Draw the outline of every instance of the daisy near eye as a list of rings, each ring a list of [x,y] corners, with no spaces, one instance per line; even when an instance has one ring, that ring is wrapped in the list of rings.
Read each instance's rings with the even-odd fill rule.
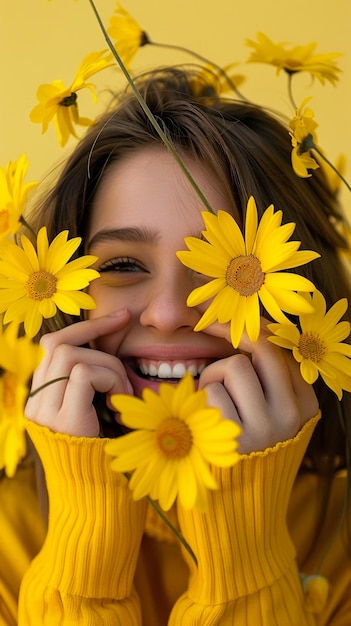
[[[24,323],[24,331],[31,339],[39,332],[43,318],[50,318],[54,316],[58,309],[68,314],[79,315],[81,309],[95,309],[95,303],[91,296],[81,291],[93,280],[99,277],[99,273],[95,270],[88,267],[98,259],[91,255],[79,257],[72,261],[68,262],[81,243],[81,238],[74,238],[68,241],[68,231],[61,231],[49,245],[45,226],[37,234],[37,251],[27,237],[21,236],[22,247],[10,241],[4,248],[0,265],[0,313],[4,313],[4,323]]]
[[[244,237],[233,217],[225,211],[219,211],[216,216],[207,212],[202,213],[206,228],[203,232],[203,239],[192,237],[184,238],[189,251],[178,251],[177,256],[185,266],[214,279],[192,291],[187,300],[188,306],[196,306],[213,298],[194,330],[201,331],[217,320],[221,323],[230,322],[231,342],[237,348],[245,329],[251,341],[257,341],[260,331],[260,302],[271,317],[280,322],[289,321],[282,311],[294,314],[299,314],[311,311],[311,305],[296,291],[314,291],[315,287],[309,280],[295,273],[289,273],[284,270],[300,266],[320,256],[317,252],[309,251],[299,251],[300,241],[288,241],[295,228],[295,223],[282,224],[282,211],[274,212],[273,204],[265,210],[259,224],[255,200],[251,196],[247,205]]]
[[[206,508],[207,500],[207,489],[216,489],[217,485],[210,468],[210,463],[219,467],[230,467],[239,460],[236,439],[241,431],[239,426],[232,421],[223,419],[218,409],[207,406],[207,395],[205,390],[195,391],[193,377],[188,372],[176,387],[167,383],[161,383],[158,395],[150,389],[144,389],[141,399],[125,395],[115,395],[111,397],[112,404],[121,414],[121,421],[127,426],[135,430],[108,443],[105,448],[106,452],[114,457],[111,466],[114,471],[128,473],[133,472],[129,485],[135,500],[148,496],[158,501],[164,510],[169,510],[177,497],[184,508],[189,509],[193,507]]]

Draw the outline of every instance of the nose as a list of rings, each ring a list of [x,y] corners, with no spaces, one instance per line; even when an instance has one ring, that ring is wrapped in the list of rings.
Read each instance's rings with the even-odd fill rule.
[[[168,335],[180,329],[185,329],[192,330],[200,318],[200,314],[196,308],[187,306],[186,299],[194,286],[191,279],[191,272],[183,266],[180,266],[175,273],[165,275],[149,286],[147,298],[147,302],[142,311],[140,317],[140,324],[158,331],[163,334]]]

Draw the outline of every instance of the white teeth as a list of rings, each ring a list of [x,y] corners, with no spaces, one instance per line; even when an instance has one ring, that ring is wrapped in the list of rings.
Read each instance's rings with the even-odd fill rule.
[[[174,363],[173,365],[167,362],[163,362],[158,365],[154,363],[147,363],[140,361],[139,364],[139,368],[142,374],[165,379],[170,378],[182,378],[189,371],[194,377],[202,373],[205,367],[204,363],[199,365],[191,364],[187,365],[181,362]]]
[[[171,378],[172,376],[172,367],[167,363],[161,363],[159,367],[158,368],[157,376],[160,378]]]
[[[151,364],[150,364],[147,372],[145,372],[151,376],[158,376],[158,369],[155,365]]]
[[[181,378],[185,375],[186,371],[186,368],[184,364],[182,363],[176,363],[173,367],[173,377],[176,378]],[[188,369],[188,371],[191,371],[191,367],[192,367],[191,365]],[[193,367],[193,369],[197,369],[194,366]],[[191,374],[192,372],[194,376],[194,374],[192,371]]]

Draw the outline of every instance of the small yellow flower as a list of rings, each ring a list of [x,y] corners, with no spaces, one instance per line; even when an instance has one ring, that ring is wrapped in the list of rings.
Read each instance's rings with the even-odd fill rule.
[[[222,72],[220,68],[209,63],[202,68],[197,74],[192,77],[190,83],[195,97],[199,97],[209,98],[223,94],[231,91],[233,87],[238,88],[246,80],[244,75],[232,73],[232,69],[238,65],[233,63],[222,68]]]
[[[141,28],[134,18],[124,9],[120,3],[118,3],[113,16],[110,19],[110,24],[107,31],[111,39],[114,40],[114,46],[125,65],[129,69],[131,63],[139,48],[151,42],[146,34]]]
[[[24,153],[16,162],[8,162],[5,168],[0,167],[0,244],[8,235],[14,235],[19,229],[21,225],[20,219],[29,194],[38,184],[37,182],[24,183],[24,179],[28,168],[28,162]]]
[[[28,389],[27,385],[30,377],[38,365],[43,355],[40,347],[32,342],[26,337],[16,338],[9,329],[0,336],[0,470],[4,468],[7,476],[12,477],[15,473],[18,464],[25,454],[26,450],[26,444],[24,424],[24,406],[28,396]]]
[[[304,46],[296,46],[288,49],[286,43],[282,42],[275,44],[265,35],[259,32],[257,35],[257,41],[246,39],[246,44],[254,49],[247,62],[256,62],[269,64],[277,67],[277,73],[284,69],[288,74],[304,71],[315,77],[323,84],[328,81],[334,84],[339,80],[338,73],[341,71],[334,60],[342,55],[340,53],[314,54],[317,43],[311,43]]]
[[[37,91],[37,96],[39,103],[32,110],[30,114],[30,118],[33,123],[42,123],[42,133],[46,132],[51,121],[54,122],[58,138],[61,146],[64,147],[68,140],[70,135],[77,137],[75,125],[86,126],[93,124],[93,120],[79,116],[77,100],[78,98],[77,92],[85,87],[91,91],[94,101],[97,102],[97,96],[95,90],[95,86],[91,83],[87,83],[88,78],[102,70],[115,64],[112,55],[106,50],[98,52],[94,52],[87,55],[82,62],[70,87],[66,87],[61,80],[56,80],[49,84],[44,84],[40,85]]]
[[[320,161],[320,165],[324,172],[331,192],[336,196],[339,192],[342,184],[342,180],[341,176],[344,176],[346,172],[346,157],[344,154],[340,154],[335,163],[335,169],[332,168],[329,163],[322,158]]]
[[[219,409],[207,406],[207,394],[205,390],[195,391],[192,375],[187,373],[177,386],[161,382],[158,394],[147,388],[143,390],[143,399],[125,395],[114,395],[111,399],[113,405],[121,414],[121,421],[130,428],[138,429],[108,443],[105,448],[107,453],[115,457],[111,464],[112,469],[118,472],[133,472],[129,485],[136,500],[148,495],[153,499],[157,499],[164,510],[169,510],[177,497],[184,508],[188,509],[195,506],[204,509],[207,503],[207,489],[217,489],[217,484],[210,470],[209,463],[221,467],[230,467],[239,460],[236,439],[241,431],[239,426],[233,422],[222,418]]]
[[[37,239],[37,252],[27,237],[23,235],[21,239],[22,248],[13,242],[9,242],[2,252],[2,258],[0,262],[0,313],[5,312],[4,319],[4,324],[14,322],[19,324],[24,322],[24,328],[27,335],[32,338],[39,332],[43,318],[51,318],[56,314],[57,308],[66,313],[74,315],[80,315],[80,309],[95,309],[95,304],[91,296],[80,291],[99,275],[98,271],[87,267],[97,260],[96,256],[86,255],[69,262],[70,258],[79,247],[82,238],[77,237],[67,241],[68,231],[63,231],[57,235],[49,246],[46,227],[42,227],[39,232]]]
[[[286,242],[296,228],[293,222],[281,226],[282,216],[281,210],[274,213],[273,205],[269,206],[264,213],[259,224],[255,201],[252,197],[248,200],[245,229],[245,239],[233,217],[225,211],[218,211],[217,216],[206,211],[202,213],[207,230],[203,231],[205,241],[194,237],[184,238],[189,251],[180,251],[176,254],[183,264],[195,271],[213,278],[210,282],[195,289],[189,296],[187,302],[188,306],[196,306],[213,298],[206,311],[195,327],[195,331],[203,330],[217,320],[221,323],[230,322],[231,341],[234,347],[238,346],[245,328],[251,341],[257,341],[260,331],[260,302],[271,317],[277,321],[283,322],[288,320],[283,311],[295,314],[311,311],[311,305],[295,291],[314,291],[314,285],[307,279],[297,274],[282,271],[300,266],[320,256],[318,253],[310,251],[297,251],[300,245],[299,241]]]
[[[341,342],[350,335],[350,323],[346,321],[338,322],[347,309],[348,303],[346,298],[339,300],[326,312],[326,304],[324,296],[317,289],[312,297],[308,294],[302,295],[312,306],[315,312],[305,315],[301,315],[299,319],[300,330],[293,324],[269,324],[267,328],[275,334],[268,338],[272,343],[291,350],[296,361],[300,363],[301,376],[310,384],[314,383],[320,374],[325,383],[335,392],[340,400],[342,396],[342,390],[351,391],[351,344]]]
[[[317,137],[315,130],[318,125],[314,120],[314,111],[305,105],[312,99],[309,97],[304,99],[301,105],[296,111],[294,118],[289,123],[289,127],[293,130],[290,134],[293,148],[291,155],[292,165],[295,172],[298,176],[303,178],[310,177],[309,169],[316,169],[320,166],[310,154],[310,150],[314,148],[317,149]]]

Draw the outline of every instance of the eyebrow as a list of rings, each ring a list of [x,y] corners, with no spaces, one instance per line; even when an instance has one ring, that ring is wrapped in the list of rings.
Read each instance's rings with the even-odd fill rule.
[[[144,243],[154,243],[158,237],[158,233],[147,228],[131,227],[121,228],[101,230],[96,233],[88,242],[88,248],[90,248],[101,243],[115,241],[130,241]]]

